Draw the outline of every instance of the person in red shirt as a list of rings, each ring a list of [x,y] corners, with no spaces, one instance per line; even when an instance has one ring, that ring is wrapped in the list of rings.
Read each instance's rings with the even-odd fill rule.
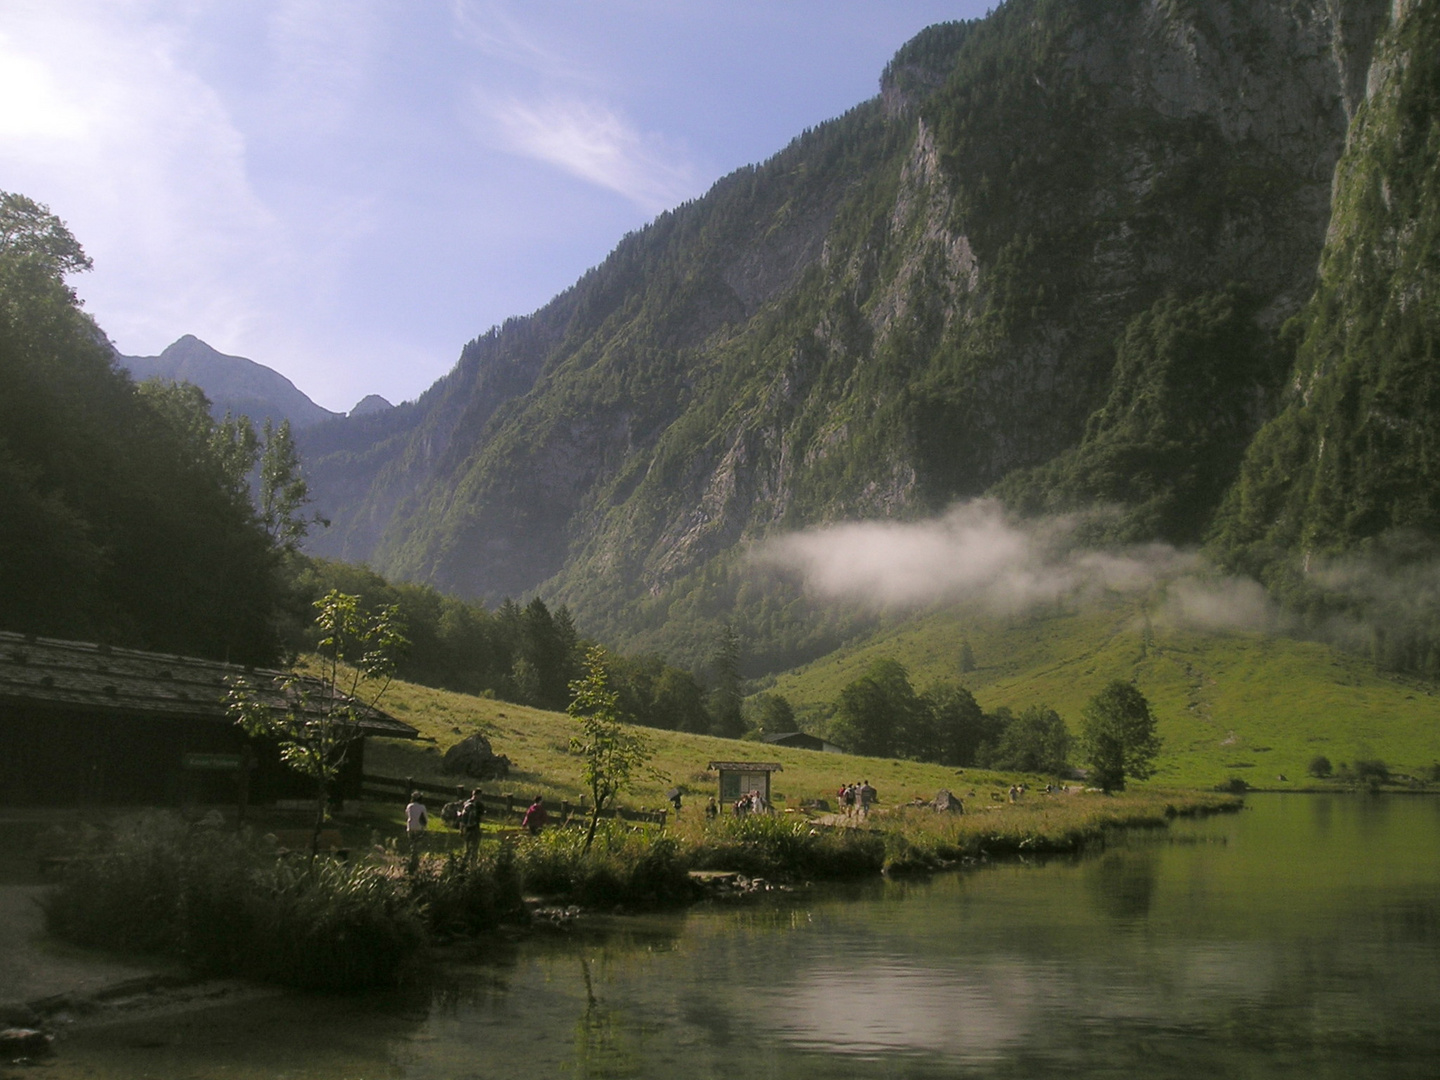
[[[543,804],[543,796],[537,794],[532,803],[527,809],[522,820],[522,827],[529,831],[532,835],[537,834],[548,822],[548,814]]]

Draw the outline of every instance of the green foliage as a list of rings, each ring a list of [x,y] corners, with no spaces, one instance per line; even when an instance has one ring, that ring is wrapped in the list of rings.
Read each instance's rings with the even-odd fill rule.
[[[745,732],[745,722],[741,707],[742,698],[740,686],[740,642],[732,624],[727,621],[723,624],[710,665],[713,674],[714,684],[710,695],[711,733],[720,737],[737,738]]]
[[[249,736],[276,741],[284,764],[316,782],[317,802],[312,844],[312,857],[318,852],[319,838],[328,808],[328,788],[339,773],[351,745],[362,737],[362,722],[367,712],[377,706],[393,679],[400,655],[408,644],[394,608],[367,615],[360,610],[358,597],[333,591],[315,602],[319,670],[318,686],[293,671],[282,680],[283,708],[274,708],[245,676],[234,679],[227,697],[227,712]]]
[[[910,683],[908,673],[903,665],[890,658],[875,661],[861,678],[846,686],[841,692],[830,727],[831,739],[851,753],[875,757],[916,756],[925,759],[932,750],[932,733],[924,707]]]
[[[936,762],[954,766],[967,766],[981,762],[987,747],[993,743],[1003,725],[1005,714],[988,715],[984,713],[972,693],[965,687],[943,680],[935,683],[925,692],[923,703],[934,719]]]
[[[1440,109],[1440,14],[1432,4],[1412,5],[1380,44],[1376,66],[1378,81],[1357,114],[1336,174],[1331,223],[1314,296],[1285,330],[1295,349],[1295,366],[1285,406],[1257,435],[1212,530],[1211,548],[1226,567],[1256,576],[1320,632],[1358,619],[1385,630],[1372,641],[1379,666],[1440,674],[1440,632],[1430,603],[1409,604],[1414,591],[1355,589],[1343,557],[1375,562],[1403,579],[1424,580],[1434,560],[1434,539],[1440,532],[1440,382],[1436,379],[1440,284],[1434,253],[1440,241],[1440,135],[1434,120]]]
[[[277,428],[268,417],[263,427],[263,450],[260,455],[256,499],[260,520],[275,546],[293,553],[313,525],[327,526],[328,522],[317,513],[307,517],[302,510],[312,499],[307,481],[302,477],[300,460],[289,420],[283,420]]]
[[[0,256],[28,260],[37,265],[50,277],[59,278],[66,274],[89,271],[94,265],[74,236],[60,219],[51,213],[48,207],[20,194],[0,191]]]
[[[423,939],[424,927],[402,883],[375,866],[329,862],[311,867],[277,859],[273,851],[243,835],[189,826],[171,815],[150,813],[121,824],[111,842],[72,862],[58,888],[45,897],[47,927],[57,936],[79,944],[175,956],[201,972],[244,975],[300,988],[347,991],[394,984]]]
[[[591,796],[592,817],[585,841],[586,851],[593,844],[601,813],[616,795],[627,788],[633,776],[644,770],[653,752],[651,744],[645,736],[629,728],[620,707],[620,696],[611,688],[605,649],[596,645],[587,652],[584,675],[571,684],[571,699],[567,712],[580,725],[580,731],[570,739],[571,752],[583,759],[582,779]]]
[[[1273,387],[1279,366],[1261,360],[1259,332],[1252,322],[1250,306],[1232,289],[1185,302],[1168,295],[1131,320],[1118,343],[1107,401],[1089,417],[1079,446],[1034,469],[1011,473],[994,490],[1008,504],[1027,513],[1062,513],[1108,505],[1126,508],[1124,518],[1111,524],[1104,539],[1140,541],[1158,538],[1188,543],[1200,539],[1222,494],[1233,479],[1255,425],[1256,406]]]
[[[0,594],[0,626],[21,630],[250,663],[271,662],[278,651],[276,614],[286,600],[276,552],[256,520],[242,479],[253,444],[238,421],[213,422],[199,393],[172,388],[136,388],[114,364],[112,351],[94,322],[85,315],[61,275],[89,264],[63,224],[23,196],[0,195],[0,432]]]
[[[1062,775],[1067,771],[1071,737],[1065,722],[1056,711],[1042,705],[1031,705],[1006,724],[994,748],[982,763],[988,768],[1051,775]]]
[[[1107,793],[1124,790],[1128,779],[1145,779],[1150,776],[1161,745],[1149,705],[1143,694],[1130,682],[1114,680],[1092,697],[1083,710],[1082,743],[1084,752],[1091,765],[1090,779]]]
[[[1324,755],[1317,755],[1310,760],[1307,769],[1307,774],[1320,780],[1332,776],[1333,767],[1329,758]]]
[[[751,697],[747,704],[748,723],[752,731],[761,736],[793,732],[799,729],[794,708],[783,695],[766,692],[762,692]]]
[[[884,863],[884,840],[873,831],[844,829],[816,829],[804,821],[755,814],[738,817],[727,815],[709,824],[690,858],[694,868],[734,870],[775,880],[797,880],[856,877],[877,872]]]
[[[553,828],[519,841],[516,860],[527,893],[562,896],[587,907],[608,909],[622,903],[631,907],[654,907],[670,905],[693,896],[688,877],[689,862],[675,839],[612,820],[602,821],[593,837],[574,829]]]

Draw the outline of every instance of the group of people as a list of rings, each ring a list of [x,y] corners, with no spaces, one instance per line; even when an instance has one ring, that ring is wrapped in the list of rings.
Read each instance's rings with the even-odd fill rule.
[[[866,780],[861,780],[854,783],[842,786],[838,793],[838,800],[841,812],[846,815],[868,816],[870,808],[878,799],[878,791]]]
[[[447,804],[445,816],[462,834],[466,859],[474,859],[478,853],[481,831],[481,822],[486,813],[482,795],[479,789],[473,789],[468,798],[457,804]],[[412,868],[417,865],[428,827],[429,815],[420,792],[414,790],[405,809],[405,823],[407,842]],[[537,794],[524,813],[521,826],[535,836],[550,820],[541,795]]]
[[[739,797],[733,805],[733,811],[736,817],[743,817],[751,813],[771,812],[772,806],[758,790],[753,790]]]

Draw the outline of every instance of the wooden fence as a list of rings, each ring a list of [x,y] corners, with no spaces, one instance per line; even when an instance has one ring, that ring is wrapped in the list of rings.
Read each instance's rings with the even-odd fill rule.
[[[444,786],[408,778],[395,778],[366,774],[362,778],[362,794],[369,800],[408,803],[411,792],[418,792],[441,803],[467,799],[474,785]],[[481,800],[485,807],[486,817],[495,820],[507,817],[521,819],[530,802],[528,797],[506,794],[494,795],[482,792]],[[668,817],[667,811],[638,810],[624,807],[611,807],[602,811],[601,816],[635,822],[665,825]],[[558,805],[546,802],[554,821],[563,822],[572,815],[588,817],[591,810],[583,800],[575,804],[563,799]],[[432,811],[438,817],[439,806],[431,806]]]

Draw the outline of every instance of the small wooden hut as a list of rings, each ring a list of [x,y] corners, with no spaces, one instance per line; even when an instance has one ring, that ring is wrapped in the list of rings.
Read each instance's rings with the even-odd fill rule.
[[[174,655],[0,632],[0,805],[177,805],[183,803],[264,803],[315,798],[314,782],[284,766],[276,743],[249,738],[228,716],[226,698],[234,679],[242,676],[264,702],[277,710],[286,707],[280,672]],[[360,737],[351,747],[331,793],[338,799],[360,797],[365,737],[416,738],[417,730],[379,710],[369,709],[360,720]]]
[[[753,791],[758,791],[767,803],[771,802],[771,773],[783,771],[782,765],[775,763],[741,762],[712,762],[706,768],[718,772],[719,800],[721,806],[731,805],[742,796]]]

